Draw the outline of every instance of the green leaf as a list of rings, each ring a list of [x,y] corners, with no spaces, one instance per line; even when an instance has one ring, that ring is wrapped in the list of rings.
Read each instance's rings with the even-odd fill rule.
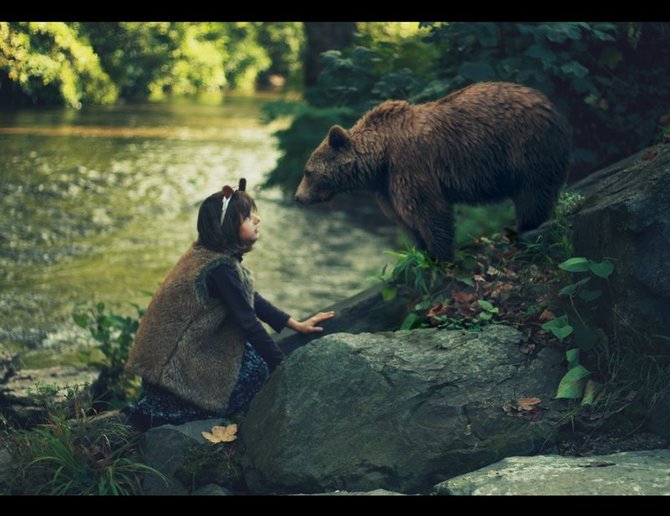
[[[609,277],[612,273],[614,269],[614,265],[610,261],[597,262],[589,261],[589,267],[591,271],[597,276],[605,279]]]
[[[422,318],[414,312],[412,312],[405,318],[400,328],[402,330],[408,330],[412,329],[416,322]]]
[[[388,285],[384,285],[381,290],[382,298],[384,302],[387,302],[392,300],[396,297],[397,293],[397,287],[395,286]]]
[[[561,66],[561,70],[567,75],[572,75],[579,78],[582,78],[589,74],[589,70],[578,62],[573,60]]]
[[[117,328],[119,328],[123,329],[126,325],[127,323],[125,318],[119,316],[113,315],[107,317],[108,324]]]
[[[584,289],[579,292],[578,296],[585,302],[590,302],[594,300],[599,298],[602,294],[602,290],[594,290]]]
[[[579,399],[582,395],[584,384],[583,379],[591,373],[587,369],[580,365],[578,365],[568,371],[561,380],[558,387],[556,397],[558,399]]]
[[[568,363],[568,370],[569,370],[579,365],[579,348],[573,348],[566,351],[566,356]]]
[[[478,304],[485,310],[489,312],[493,312],[495,307],[489,302],[485,300],[478,300]]]
[[[567,321],[567,316],[564,316],[554,319],[542,325],[542,328],[546,330],[551,331],[553,335],[562,340],[573,332],[573,328]]]
[[[475,283],[473,279],[469,277],[462,277],[464,278],[459,278],[458,281],[471,287],[475,287]]]
[[[573,295],[579,288],[590,281],[592,279],[589,277],[582,279],[576,283],[570,284],[565,287],[559,291],[559,295]]]
[[[490,320],[492,319],[492,315],[490,313],[486,312],[482,312],[480,313],[479,314],[479,318],[482,320]]]
[[[552,328],[551,331],[559,340],[562,340],[568,336],[573,332],[573,327],[569,325],[559,328]]]
[[[596,397],[601,390],[603,385],[590,379],[586,383],[584,390],[583,397],[581,405],[589,405],[594,403]]]
[[[539,44],[533,44],[523,53],[528,56],[539,60],[543,62],[556,62],[556,54],[552,51],[543,45]]]
[[[89,322],[89,318],[86,314],[78,313],[74,312],[72,315],[74,321],[78,326],[82,328],[86,328],[88,326]]]
[[[586,258],[580,257],[573,257],[559,264],[559,268],[560,268],[569,272],[587,272],[589,269],[589,262]]]

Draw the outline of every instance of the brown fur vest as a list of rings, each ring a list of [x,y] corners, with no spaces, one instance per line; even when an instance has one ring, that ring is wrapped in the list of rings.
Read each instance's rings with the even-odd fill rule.
[[[193,244],[179,260],[157,291],[142,318],[126,367],[127,371],[142,376],[144,380],[164,388],[204,409],[218,413],[225,410],[231,393],[237,381],[244,349],[245,338],[239,325],[222,302],[208,295],[206,284],[207,273],[222,263],[229,263],[238,269],[246,295],[253,307],[253,279],[250,272],[234,257],[202,248]]]

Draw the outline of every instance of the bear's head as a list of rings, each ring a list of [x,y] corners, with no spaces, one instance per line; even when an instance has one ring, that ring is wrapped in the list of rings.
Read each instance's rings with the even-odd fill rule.
[[[354,182],[352,177],[355,160],[351,137],[348,131],[335,124],[329,131],[328,135],[310,157],[305,166],[303,176],[295,195],[295,201],[302,203],[312,203],[326,201],[338,193],[351,190]]]

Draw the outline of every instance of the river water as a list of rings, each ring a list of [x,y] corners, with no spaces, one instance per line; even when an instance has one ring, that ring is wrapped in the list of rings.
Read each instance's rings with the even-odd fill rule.
[[[254,188],[273,167],[279,155],[272,132],[286,126],[287,120],[265,125],[260,121],[260,106],[268,98],[235,96],[164,102],[87,108],[78,111],[62,109],[18,110],[0,114],[0,344],[20,353],[25,368],[77,362],[79,350],[88,346],[86,333],[71,321],[74,302],[104,302],[118,313],[134,314],[131,302],[145,307],[161,281],[197,235],[196,221],[199,202],[226,183],[236,184],[238,177],[246,177],[262,218],[262,235],[254,250],[245,257],[245,264],[255,273],[257,290],[298,319],[370,286],[366,278],[379,272],[389,258],[383,251],[390,247],[390,232],[379,231],[343,210],[307,210],[285,200],[278,189],[258,191]]]

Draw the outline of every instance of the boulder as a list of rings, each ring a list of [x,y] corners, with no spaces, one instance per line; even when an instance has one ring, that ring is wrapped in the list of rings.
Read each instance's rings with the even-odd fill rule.
[[[403,493],[399,493],[382,489],[377,489],[372,491],[362,492],[337,491],[325,493],[295,494],[294,496],[407,496]]]
[[[435,486],[435,494],[442,495],[642,495],[670,495],[670,449],[661,449],[619,453],[601,456],[579,457],[567,457],[552,455],[529,457],[510,457],[474,472],[452,478]]]
[[[144,455],[144,462],[160,472],[167,477],[167,482],[156,475],[146,475],[143,482],[142,488],[144,495],[186,495],[190,490],[175,478],[175,474],[180,467],[184,465],[188,451],[193,445],[208,443],[201,435],[201,431],[210,431],[212,427],[221,424],[221,419],[206,419],[187,423],[180,425],[164,425],[150,429],[145,433],[142,448]]]
[[[614,262],[614,272],[610,278],[612,305],[607,308],[608,320],[602,321],[605,328],[611,328],[615,323],[619,332],[628,330],[645,334],[666,356],[670,347],[670,244],[670,144],[659,144],[638,153],[593,174],[572,186],[572,190],[584,196],[572,221],[575,256],[584,256],[597,261],[607,258]]]
[[[611,296],[604,296],[594,317],[597,324],[608,332],[614,345],[625,346],[629,355],[655,361],[652,368],[661,370],[670,351],[670,145],[666,143],[651,147],[591,175],[574,185],[571,189],[584,196],[573,218],[573,240],[575,256],[584,256],[597,261],[607,258],[614,263],[614,271],[609,280]],[[666,389],[658,398],[649,416],[649,428],[665,437],[670,437],[670,397]]]
[[[312,341],[325,335],[343,332],[350,333],[375,332],[397,330],[409,311],[403,290],[392,300],[385,302],[381,294],[381,283],[365,290],[356,295],[319,311],[336,311],[335,317],[323,323],[324,332],[305,334],[296,333],[289,329],[284,329],[276,338],[278,345],[287,356],[296,349]]]
[[[216,484],[209,484],[197,490],[192,494],[195,496],[229,496],[234,494],[231,491],[223,487]]]
[[[428,329],[371,334],[330,334],[295,351],[279,366],[252,403],[239,432],[246,450],[243,460],[245,479],[251,493],[320,493],[340,490],[365,492],[378,489],[409,493],[430,492],[435,482],[476,469],[509,455],[532,454],[552,446],[551,436],[559,414],[557,401],[551,401],[564,370],[561,353],[549,348],[541,350],[533,360],[519,351],[521,333],[509,327],[492,324],[479,333]],[[543,409],[518,413],[511,409],[508,401],[524,397],[540,397]]]

